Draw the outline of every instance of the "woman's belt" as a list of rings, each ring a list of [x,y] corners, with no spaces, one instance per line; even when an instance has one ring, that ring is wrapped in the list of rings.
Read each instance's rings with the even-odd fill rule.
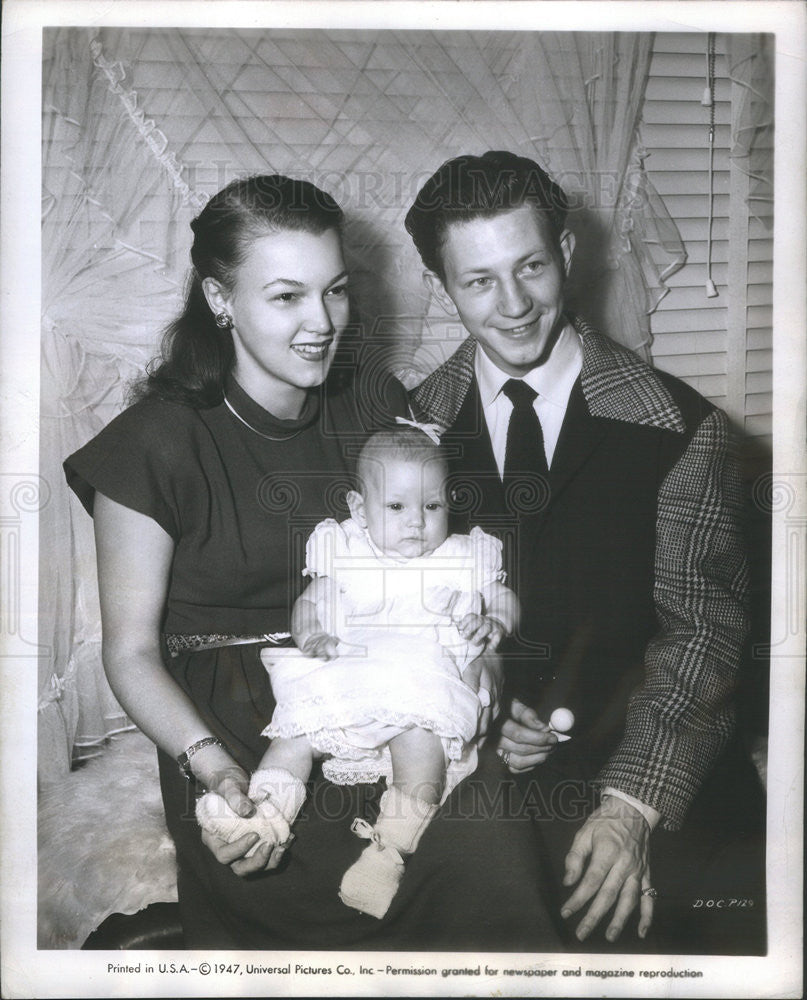
[[[236,645],[262,643],[278,646],[288,644],[292,635],[288,632],[277,632],[258,635],[241,636],[224,634],[205,634],[197,635],[166,633],[164,637],[168,651],[173,658],[184,652],[192,652],[201,651]]]

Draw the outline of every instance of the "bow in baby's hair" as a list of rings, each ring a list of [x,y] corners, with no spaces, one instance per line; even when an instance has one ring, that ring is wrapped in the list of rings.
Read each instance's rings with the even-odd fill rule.
[[[397,423],[409,426],[419,430],[425,434],[433,441],[435,445],[440,445],[440,438],[441,426],[435,423],[423,423],[419,422],[414,419],[409,419],[398,415],[396,418]]]

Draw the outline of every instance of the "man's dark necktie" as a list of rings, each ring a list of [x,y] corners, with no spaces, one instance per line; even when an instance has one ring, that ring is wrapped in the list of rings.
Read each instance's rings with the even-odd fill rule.
[[[525,382],[515,379],[510,379],[502,386],[502,391],[513,404],[507,434],[503,481],[505,486],[519,479],[532,474],[547,476],[548,472],[541,425],[533,405],[538,393]]]

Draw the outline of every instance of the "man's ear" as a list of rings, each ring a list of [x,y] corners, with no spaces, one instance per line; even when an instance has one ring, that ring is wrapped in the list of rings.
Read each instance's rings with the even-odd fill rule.
[[[356,490],[349,490],[346,496],[346,499],[351,516],[362,528],[367,528],[367,523],[364,508],[364,501],[362,496]]]
[[[455,304],[446,290],[442,280],[435,272],[426,269],[423,273],[423,280],[429,290],[449,315],[458,315],[458,311]]]
[[[559,241],[564,267],[565,276],[568,277],[575,247],[575,236],[568,228],[561,233]]]
[[[204,295],[209,306],[213,314],[216,315],[222,312],[231,312],[229,303],[230,295],[221,283],[211,277],[206,277],[201,282]]]

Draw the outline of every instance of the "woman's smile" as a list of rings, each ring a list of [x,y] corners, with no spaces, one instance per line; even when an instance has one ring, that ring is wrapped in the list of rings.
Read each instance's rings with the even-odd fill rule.
[[[292,344],[291,349],[306,361],[323,362],[327,357],[334,338],[330,338],[320,343],[308,343]]]

